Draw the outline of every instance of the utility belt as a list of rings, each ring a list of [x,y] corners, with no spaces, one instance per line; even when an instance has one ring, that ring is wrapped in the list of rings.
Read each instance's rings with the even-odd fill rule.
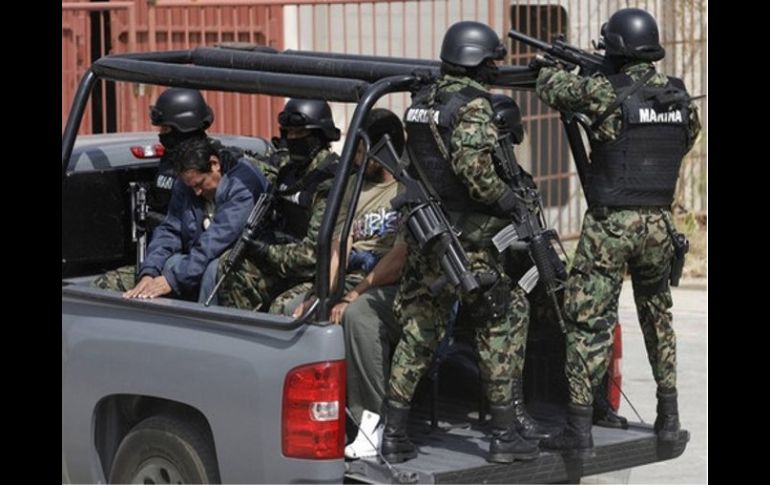
[[[689,251],[689,241],[683,233],[678,232],[671,222],[665,216],[664,219],[673,246],[673,252],[671,262],[671,270],[669,276],[669,281],[671,286],[678,286],[683,270],[686,255]],[[668,207],[658,206],[614,206],[612,207],[600,206],[588,208],[595,220],[600,221],[605,220],[611,212],[622,210],[651,211],[658,210],[668,210]]]
[[[589,207],[588,211],[590,212],[594,219],[599,221],[604,220],[608,217],[610,213],[623,210],[646,211],[668,210],[671,208],[667,206],[613,206],[609,207],[605,206],[595,206],[593,207]]]

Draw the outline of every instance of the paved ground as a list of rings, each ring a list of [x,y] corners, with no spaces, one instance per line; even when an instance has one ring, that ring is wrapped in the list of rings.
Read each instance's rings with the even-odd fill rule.
[[[708,317],[706,279],[694,279],[681,282],[680,288],[673,288],[673,306],[674,323],[677,336],[679,408],[682,425],[691,432],[691,439],[684,454],[677,459],[636,468],[629,472],[586,477],[584,483],[623,483],[674,484],[708,483]],[[656,412],[655,385],[647,359],[642,336],[637,319],[630,282],[627,281],[621,294],[619,315],[623,330],[623,389],[645,422],[654,423]],[[630,420],[639,421],[631,408],[623,399],[620,412]]]

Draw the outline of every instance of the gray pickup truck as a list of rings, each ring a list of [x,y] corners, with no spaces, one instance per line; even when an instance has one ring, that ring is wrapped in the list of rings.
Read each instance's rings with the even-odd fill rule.
[[[356,137],[348,135],[319,235],[316,289],[320,304],[300,319],[203,305],[163,298],[155,300],[123,300],[119,293],[92,288],[87,284],[100,272],[132,261],[134,249],[130,234],[129,183],[151,181],[158,158],[117,160],[107,152],[134,136],[75,138],[93,85],[102,80],[283,96],[314,97],[357,104],[347,132],[353,134],[376,101],[385,94],[409,91],[438,71],[435,62],[240,47],[214,48],[106,56],[93,64],[80,83],[62,139],[62,482],[67,483],[100,482],[163,483],[205,482],[294,483],[339,483],[346,481],[373,483],[554,483],[673,458],[685,451],[686,440],[662,451],[650,426],[631,423],[628,429],[593,428],[597,457],[578,462],[545,451],[534,461],[502,465],[485,462],[484,404],[479,402],[478,372],[458,325],[456,344],[434,377],[419,391],[409,430],[420,450],[418,458],[395,466],[372,459],[343,461],[345,426],[345,354],[341,327],[328,324],[328,310],[336,297],[328,285],[330,238],[351,167]],[[553,318],[533,313],[525,373],[525,390],[531,414],[554,429],[564,422],[567,397],[563,373],[564,341]],[[533,76],[526,67],[507,66],[499,83],[506,88],[532,88]],[[259,151],[265,142],[252,138],[229,138],[223,141]],[[320,420],[314,410],[320,406],[328,411]]]

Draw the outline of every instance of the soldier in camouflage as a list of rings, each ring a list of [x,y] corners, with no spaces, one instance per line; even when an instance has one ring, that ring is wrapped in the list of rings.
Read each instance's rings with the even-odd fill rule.
[[[503,58],[506,51],[497,34],[483,23],[463,21],[452,25],[445,35],[441,48],[442,76],[416,93],[405,115],[408,138],[407,146],[414,174],[417,162],[447,208],[450,220],[461,233],[460,241],[470,260],[470,269],[484,285],[478,294],[469,295],[447,285],[433,296],[429,287],[442,273],[434,255],[422,253],[413,237],[407,237],[408,257],[394,306],[395,317],[403,327],[402,337],[395,350],[387,393],[385,430],[380,451],[391,462],[401,462],[417,456],[416,448],[407,437],[406,426],[412,398],[418,382],[429,366],[455,303],[460,300],[465,318],[476,323],[475,339],[480,358],[480,367],[492,415],[493,432],[488,460],[510,464],[515,459],[534,459],[539,453],[536,442],[525,441],[519,434],[514,419],[512,388],[514,357],[511,351],[511,324],[510,298],[513,287],[502,266],[501,258],[491,243],[492,236],[505,226],[515,200],[512,191],[496,173],[492,155],[498,135],[488,89],[483,85],[495,75],[495,61]]]
[[[316,241],[332,180],[338,166],[338,156],[330,151],[330,143],[340,139],[340,130],[334,125],[330,106],[325,101],[293,98],[289,100],[278,117],[282,138],[275,143],[281,147],[272,156],[269,165],[276,167],[278,171],[265,171],[274,186],[275,196],[270,218],[258,239],[250,240],[246,257],[241,267],[232,271],[224,281],[218,293],[219,305],[266,312],[275,297],[288,289],[313,280],[316,269]],[[220,273],[225,261],[225,257],[220,259]]]
[[[680,438],[676,385],[676,349],[670,309],[672,305],[669,281],[673,248],[670,234],[673,230],[671,206],[682,159],[692,146],[701,128],[696,110],[681,80],[657,73],[652,63],[665,57],[655,19],[644,10],[628,8],[617,11],[602,28],[606,59],[616,74],[606,75],[599,73],[586,77],[552,67],[542,67],[537,80],[536,92],[543,101],[559,110],[585,114],[591,121],[591,163],[586,175],[585,191],[589,207],[566,288],[565,313],[568,318],[566,373],[569,384],[568,422],[562,434],[542,443],[544,447],[564,449],[582,456],[593,456],[592,423],[592,388],[598,386],[607,369],[613,330],[617,320],[618,300],[626,267],[630,269],[635,299],[649,360],[658,388],[657,418],[654,427],[660,442],[672,442]]]

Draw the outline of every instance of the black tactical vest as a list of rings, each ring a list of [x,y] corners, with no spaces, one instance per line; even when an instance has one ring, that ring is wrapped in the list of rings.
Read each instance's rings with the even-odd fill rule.
[[[430,105],[428,100],[432,86],[426,86],[415,94],[411,107],[407,109],[404,118],[409,155],[415,158],[444,204],[447,210],[459,212],[490,212],[491,208],[470,198],[467,188],[460,178],[452,171],[449,160],[444,157],[438,147],[429,122]],[[489,99],[489,93],[470,87],[466,87],[457,92],[451,93],[439,91],[432,106],[438,132],[447,150],[450,150],[450,138],[456,122],[459,109],[475,98],[482,97]],[[413,177],[417,177],[416,171],[411,164],[408,169]]]
[[[278,188],[275,206],[276,219],[274,223],[275,229],[299,240],[306,236],[308,229],[314,197],[321,183],[334,177],[338,166],[338,156],[331,152],[319,165],[317,169],[304,174],[304,168],[291,163],[287,164],[279,172],[276,183]]]
[[[590,207],[656,206],[667,207],[671,205],[681,163],[688,150],[689,142],[688,126],[690,110],[687,92],[681,80],[669,77],[669,82],[665,87],[643,86],[622,102],[622,129],[617,139],[605,142],[592,142],[591,164],[587,176],[587,198]],[[627,74],[618,74],[609,77],[616,94],[634,82]]]
[[[170,201],[171,193],[173,185],[176,179],[172,163],[168,156],[164,155],[159,161],[158,170],[154,180],[148,189],[147,196],[147,202],[150,210],[163,214],[167,212],[168,205]]]

